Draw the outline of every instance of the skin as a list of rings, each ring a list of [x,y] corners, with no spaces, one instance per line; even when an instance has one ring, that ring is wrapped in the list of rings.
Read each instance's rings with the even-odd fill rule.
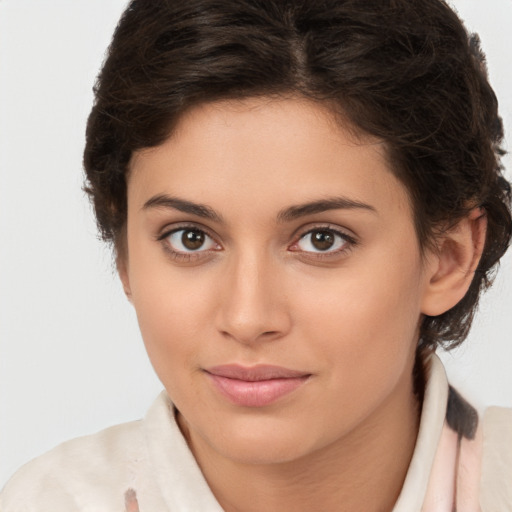
[[[478,258],[484,228],[479,214],[458,225],[433,254],[422,254],[414,229],[412,211],[406,189],[390,170],[384,145],[335,122],[324,106],[297,98],[279,99],[260,98],[203,105],[186,112],[172,135],[162,145],[134,154],[129,177],[126,252],[120,255],[118,265],[126,293],[134,305],[150,360],[176,407],[180,426],[217,500],[226,511],[339,510],[372,512],[391,510],[399,494],[414,447],[419,421],[419,407],[413,391],[412,372],[422,313],[437,314],[454,305],[465,293]],[[219,393],[203,370],[212,366],[237,363],[242,365],[273,364],[312,375],[302,386],[268,406],[251,408],[234,405]],[[203,245],[187,252],[178,229],[199,229],[206,233]],[[333,248],[319,250],[312,242],[313,229],[333,237]],[[304,210],[292,207],[335,198],[345,203]],[[205,219],[203,210],[185,208],[169,198],[207,206],[211,215]]]

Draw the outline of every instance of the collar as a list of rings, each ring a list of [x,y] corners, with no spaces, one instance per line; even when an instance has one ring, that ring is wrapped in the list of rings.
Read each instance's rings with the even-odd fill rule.
[[[417,440],[413,454],[402,490],[392,512],[403,512],[420,511],[424,502],[428,484],[432,470],[437,449],[441,436],[445,419],[448,396],[448,383],[446,374],[442,363],[436,354],[431,354],[426,361],[427,370],[425,391]]]

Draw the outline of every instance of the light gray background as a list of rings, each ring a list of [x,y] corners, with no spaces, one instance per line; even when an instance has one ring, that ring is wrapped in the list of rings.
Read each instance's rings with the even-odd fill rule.
[[[146,357],[131,306],[126,302],[113,270],[109,251],[97,240],[95,226],[87,200],[81,190],[81,157],[86,119],[92,103],[91,87],[125,0],[0,0],[0,487],[18,466],[66,439],[96,431],[109,425],[139,418],[161,388]],[[464,347],[443,357],[452,381],[479,406],[494,404],[512,406],[512,256],[506,257],[494,288],[485,298],[470,338]],[[507,130],[512,134],[512,0],[452,0],[468,27],[480,33]],[[511,168],[511,157],[504,162]]]

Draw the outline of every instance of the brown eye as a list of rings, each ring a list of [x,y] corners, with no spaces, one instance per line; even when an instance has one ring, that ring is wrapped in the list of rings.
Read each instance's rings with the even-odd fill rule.
[[[325,251],[332,248],[335,242],[335,237],[332,232],[322,230],[320,231],[313,231],[311,234],[311,244],[317,249],[321,251]]]
[[[165,237],[166,242],[171,250],[177,253],[201,252],[213,249],[218,248],[218,244],[207,234],[203,231],[199,229],[187,228],[182,228],[174,231]]]
[[[304,234],[297,243],[296,246],[299,251],[315,253],[332,253],[343,250],[346,246],[350,246],[353,242],[351,238],[335,230],[331,229],[317,228],[319,229],[314,229]]]
[[[187,249],[193,251],[201,248],[204,243],[205,239],[205,234],[202,232],[194,230],[184,230],[181,239],[183,246]]]

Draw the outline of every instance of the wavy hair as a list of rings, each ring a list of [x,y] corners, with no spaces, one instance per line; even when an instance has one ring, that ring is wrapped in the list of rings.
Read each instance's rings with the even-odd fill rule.
[[[189,0],[133,0],[127,7],[115,31],[107,56],[94,88],[95,102],[87,124],[85,154],[86,190],[91,197],[101,235],[120,252],[127,215],[126,180],[131,155],[138,149],[160,145],[170,134],[183,113],[195,105],[216,100],[292,94],[327,103],[362,132],[376,136],[385,143],[392,170],[408,190],[413,206],[415,226],[422,249],[436,238],[439,226],[451,225],[466,215],[471,207],[480,206],[486,213],[488,222],[486,246],[468,293],[456,306],[438,317],[423,317],[420,330],[420,347],[455,346],[467,336],[481,291],[490,285],[497,264],[509,245],[511,236],[510,185],[503,177],[501,163],[503,130],[494,93],[488,82],[485,63],[477,35],[468,34],[458,16],[441,0]]]

